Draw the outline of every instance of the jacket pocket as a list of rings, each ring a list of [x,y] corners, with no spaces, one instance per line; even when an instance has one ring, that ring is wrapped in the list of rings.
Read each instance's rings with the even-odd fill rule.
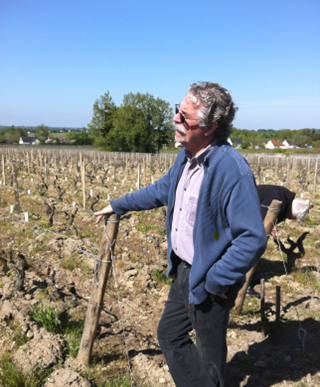
[[[198,197],[190,196],[187,206],[187,223],[191,226],[193,227],[194,225],[196,215],[196,211],[197,207]]]

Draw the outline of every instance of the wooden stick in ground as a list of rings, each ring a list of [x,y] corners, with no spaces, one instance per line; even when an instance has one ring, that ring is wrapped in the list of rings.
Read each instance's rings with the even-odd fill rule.
[[[106,233],[104,230],[103,232],[98,259],[107,263],[99,262],[96,269],[97,273],[97,285],[93,283],[89,302],[86,315],[82,337],[77,358],[79,362],[86,364],[90,364],[92,349],[98,325],[101,309],[103,305],[103,299],[108,279],[108,275],[112,265],[111,263],[111,259],[110,243],[114,245],[111,246],[112,253],[114,251],[115,243],[113,243],[115,240],[117,235],[119,224],[120,216],[112,215],[107,219],[106,226]]]
[[[83,161],[81,164],[81,177],[82,183],[83,199],[83,207],[85,210],[86,206],[86,195],[85,188],[86,190],[85,185],[85,166]]]
[[[2,155],[2,171],[3,183],[4,187],[6,185],[5,174],[5,168],[4,155]]]
[[[29,157],[28,152],[26,156],[27,158],[27,163],[28,175],[30,175],[30,168],[29,161]]]
[[[276,288],[276,314],[275,321],[277,325],[280,323],[280,318],[281,300],[281,289],[280,285],[277,285]]]
[[[277,210],[280,210],[282,202],[277,200],[273,200],[269,207],[269,208],[264,220],[264,226],[266,234],[269,237],[277,218],[278,212]],[[240,290],[238,294],[237,298],[235,302],[235,313],[240,315],[247,291],[247,289],[251,281],[256,268],[258,264],[258,261],[253,268],[246,274],[246,282]]]
[[[20,214],[21,207],[20,204],[18,187],[17,174],[17,170],[15,162],[12,163],[13,182],[13,186],[15,194],[15,202],[17,213]]]
[[[318,168],[318,161],[316,161],[315,169],[314,180],[314,193],[316,193],[317,176]]]
[[[141,169],[141,165],[139,162],[138,166],[138,170],[137,183],[137,190],[141,189],[140,188],[140,181]]]
[[[290,162],[287,158],[287,174],[286,187],[288,188],[290,184]]]
[[[261,291],[260,298],[260,308],[261,314],[262,330],[262,334],[265,338],[265,333],[266,326],[264,325],[268,323],[268,321],[265,315],[265,281],[266,280],[262,279],[260,281],[260,287]]]

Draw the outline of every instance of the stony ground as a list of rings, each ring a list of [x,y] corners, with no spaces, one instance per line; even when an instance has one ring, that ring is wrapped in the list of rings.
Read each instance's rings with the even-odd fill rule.
[[[99,247],[102,229],[94,224],[92,215],[80,210],[74,223],[80,232],[78,236],[68,228],[64,214],[66,208],[59,204],[52,228],[48,224],[40,198],[21,196],[22,207],[29,210],[31,223],[25,224],[23,215],[9,214],[7,203],[11,204],[12,192],[1,189],[0,236],[1,250],[8,250],[10,244],[26,256],[29,265],[23,291],[14,291],[15,275],[9,272],[2,258],[0,269],[0,346],[2,353],[6,352],[27,372],[38,368],[50,370],[44,386],[106,386],[124,376],[129,375],[126,348],[124,342],[123,325],[135,386],[174,386],[156,338],[156,329],[170,287],[164,276],[166,270],[164,224],[164,215],[161,209],[139,213],[132,213],[122,218],[115,250],[115,272],[118,290],[115,285],[114,273],[110,274],[96,338],[93,349],[93,361],[89,368],[79,365],[75,357],[78,343],[70,333],[58,334],[48,332],[32,320],[28,313],[40,302],[43,308],[55,305],[44,286],[49,265],[56,269],[55,281],[60,294],[69,295],[69,284],[74,283],[79,305],[69,310],[70,321],[83,324],[91,289],[94,281],[94,258],[74,248],[97,254],[89,245]],[[309,232],[304,242],[305,256],[296,260],[295,269],[286,277],[281,256],[273,239],[269,239],[267,251],[261,259],[256,272],[256,280],[265,278],[268,325],[261,324],[260,303],[256,298],[247,298],[241,316],[231,313],[227,337],[228,349],[227,387],[320,386],[320,257],[319,195],[305,191],[305,197],[309,197],[314,205],[310,217],[301,225],[294,221],[287,221],[278,226],[278,238],[288,247],[286,240],[288,236],[294,241],[305,232]],[[278,327],[274,323],[276,285],[281,285],[281,321]],[[52,231],[56,234],[34,229],[36,225]],[[260,292],[260,285],[256,284],[255,290]],[[119,304],[121,308],[123,320],[120,315]],[[71,237],[72,241],[60,235]],[[37,175],[33,182],[37,185]]]

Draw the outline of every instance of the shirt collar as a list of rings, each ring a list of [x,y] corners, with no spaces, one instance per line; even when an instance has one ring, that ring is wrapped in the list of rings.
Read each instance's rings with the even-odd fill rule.
[[[208,154],[213,150],[215,145],[216,145],[216,143],[215,141],[210,144],[200,153],[196,156],[194,157],[193,158],[190,151],[186,150],[185,149],[185,154],[187,159],[191,164],[195,163],[199,165],[200,166],[202,165],[203,161]]]

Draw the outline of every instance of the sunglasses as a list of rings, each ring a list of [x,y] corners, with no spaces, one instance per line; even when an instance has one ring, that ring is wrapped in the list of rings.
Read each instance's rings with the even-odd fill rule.
[[[180,121],[183,125],[186,121],[186,120],[193,121],[198,121],[198,119],[194,119],[186,118],[182,113],[180,110],[180,104],[175,104],[175,114],[179,114],[180,116]]]

